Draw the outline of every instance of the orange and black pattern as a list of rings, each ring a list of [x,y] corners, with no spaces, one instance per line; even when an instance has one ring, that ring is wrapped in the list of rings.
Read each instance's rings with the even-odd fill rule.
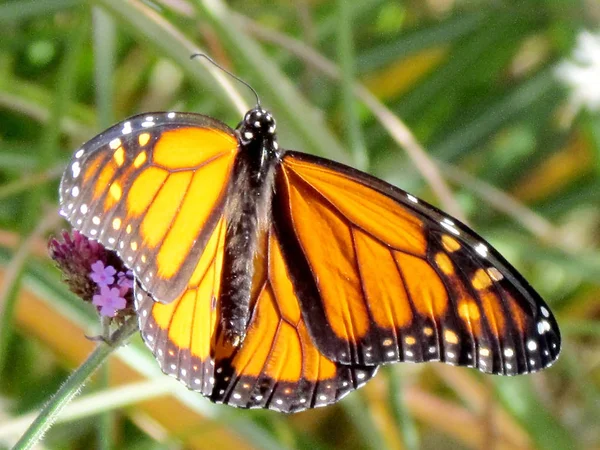
[[[268,246],[266,250],[267,268],[259,283],[251,319],[244,344],[238,347],[228,345],[219,340],[215,346],[216,369],[219,374],[211,399],[217,402],[224,402],[235,406],[268,408],[288,412],[329,405],[337,401],[351,391],[360,387],[376,373],[378,366],[344,365],[333,362],[325,357],[313,343],[305,323],[302,312],[289,275],[289,264],[284,259],[275,233],[271,231],[268,237]]]
[[[60,190],[61,213],[82,233],[116,252],[132,271],[144,289],[162,302],[170,302],[183,291],[208,240],[210,231],[223,213],[230,174],[238,147],[233,131],[219,122],[201,115],[174,113],[154,113],[134,117],[109,129],[87,143],[76,152],[62,179]]]
[[[302,281],[300,300],[304,311],[319,311],[306,316],[307,324],[319,348],[331,359],[342,363],[371,365],[400,361],[420,362],[437,361],[479,368],[482,372],[510,375],[532,372],[545,367],[556,359],[561,344],[557,325],[543,301],[519,274],[488,244],[466,227],[413,196],[365,174],[326,160],[289,151],[285,156],[276,186],[275,224],[288,239],[284,241],[285,258],[293,261],[294,278]]]
[[[215,382],[215,370],[213,356],[213,338],[217,324],[216,300],[219,296],[221,269],[226,224],[221,220],[211,232],[211,236],[183,293],[173,301],[167,304],[160,303],[147,294],[138,282],[134,287],[134,300],[139,319],[139,325],[143,340],[152,351],[164,373],[177,377],[190,388],[210,397]]]
[[[180,380],[190,388],[201,393],[216,402],[247,408],[268,408],[284,412],[292,412],[334,403],[351,391],[360,387],[376,373],[377,366],[347,366],[330,361],[315,347],[309,335],[278,243],[273,233],[269,233],[266,251],[268,263],[261,277],[253,304],[253,312],[244,343],[240,348],[228,344],[219,336],[217,316],[220,306],[217,301],[222,260],[224,229],[221,225],[216,229],[188,287],[181,297],[166,305],[156,302],[137,285],[135,296],[142,336],[164,371]]]
[[[235,131],[215,119],[195,114],[157,113],[133,117],[97,136],[76,152],[63,177],[60,189],[61,212],[80,232],[117,252],[134,274],[134,296],[141,334],[163,371],[213,401],[245,408],[267,408],[287,413],[332,404],[373,377],[381,364],[403,361],[414,362],[437,361],[476,368],[485,373],[515,375],[537,371],[551,365],[559,355],[561,342],[558,326],[546,303],[504,258],[472,230],[419,199],[376,178],[331,161],[278,148],[273,116],[258,106],[247,113]]]

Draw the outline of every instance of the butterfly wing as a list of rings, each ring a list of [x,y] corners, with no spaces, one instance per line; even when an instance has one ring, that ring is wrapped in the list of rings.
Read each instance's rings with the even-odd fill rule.
[[[155,356],[164,372],[177,378],[189,388],[199,392],[213,401],[244,408],[265,408],[286,412],[293,412],[334,403],[351,391],[361,386],[376,373],[377,367],[351,367],[332,362],[320,353],[310,338],[276,238],[272,232],[268,238],[268,245],[258,258],[257,281],[252,303],[252,315],[246,336],[241,346],[233,347],[225,342],[219,330],[219,283],[223,261],[225,228],[220,221],[184,293],[170,304],[157,303],[137,285],[135,295],[142,337]]]
[[[286,412],[295,412],[334,403],[353,390],[359,388],[376,373],[378,367],[348,366],[333,362],[326,358],[313,343],[302,315],[300,305],[290,279],[289,264],[294,262],[284,260],[278,239],[273,230],[267,236],[267,248],[262,256],[263,267],[258,269],[252,316],[248,327],[247,334],[241,346],[235,347],[225,344],[222,339],[217,339],[215,350],[216,384],[210,399],[239,407],[266,408]]]
[[[535,371],[552,364],[560,350],[560,334],[555,320],[545,303],[508,262],[471,230],[424,202],[380,180],[337,163],[301,153],[286,152],[277,176],[273,212],[274,224],[299,297],[308,331],[320,351],[330,359],[345,364],[371,365],[399,361],[441,361],[452,364],[476,367],[484,372],[511,375]]]
[[[153,353],[163,371],[179,379],[189,388],[200,392],[206,396],[210,396],[214,387],[213,341],[218,321],[217,300],[219,296],[221,274],[225,241],[225,223],[222,218],[218,223],[208,241],[205,250],[202,254],[183,293],[171,303],[165,304],[156,301],[136,282],[134,289],[134,298],[139,321],[139,326],[143,340]]]
[[[186,288],[199,259],[223,212],[228,185],[238,145],[234,132],[224,124],[208,117],[195,114],[175,113],[152,113],[133,117],[107,130],[90,141],[76,152],[61,181],[60,192],[61,213],[86,236],[117,252],[127,267],[133,270],[144,291],[151,292],[154,298],[167,303],[178,297]]]

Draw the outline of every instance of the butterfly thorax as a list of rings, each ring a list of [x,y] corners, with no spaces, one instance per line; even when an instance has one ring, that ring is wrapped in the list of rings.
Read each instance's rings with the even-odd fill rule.
[[[276,125],[272,115],[260,107],[256,107],[248,112],[236,130],[240,147],[235,163],[233,176],[230,183],[226,212],[227,230],[225,244],[225,251],[221,281],[220,305],[221,329],[225,338],[231,345],[238,346],[243,341],[250,318],[251,297],[253,290],[254,261],[258,252],[264,252],[261,238],[264,237],[270,212],[275,170],[279,163],[282,153],[278,147],[275,131]]]

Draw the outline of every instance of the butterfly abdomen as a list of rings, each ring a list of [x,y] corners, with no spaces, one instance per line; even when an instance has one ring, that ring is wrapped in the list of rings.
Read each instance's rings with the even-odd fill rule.
[[[274,173],[279,161],[274,131],[274,123],[270,115],[262,110],[256,109],[249,112],[237,131],[240,135],[240,150],[236,158],[233,175],[229,188],[228,201],[226,207],[226,219],[227,227],[219,303],[220,307],[221,329],[227,342],[237,347],[243,341],[251,314],[251,298],[255,256],[259,248],[259,238],[265,230],[270,212],[274,180]]]

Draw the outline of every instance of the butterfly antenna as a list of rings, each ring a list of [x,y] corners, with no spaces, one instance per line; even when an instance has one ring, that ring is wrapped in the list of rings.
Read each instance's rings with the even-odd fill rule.
[[[251,90],[254,95],[256,99],[257,106],[261,108],[260,100],[257,91],[248,83],[242,79],[226,69],[220,65],[210,57],[203,53],[195,53],[190,56],[190,59],[193,59],[201,57],[207,60],[216,67],[221,70],[247,87]]]

